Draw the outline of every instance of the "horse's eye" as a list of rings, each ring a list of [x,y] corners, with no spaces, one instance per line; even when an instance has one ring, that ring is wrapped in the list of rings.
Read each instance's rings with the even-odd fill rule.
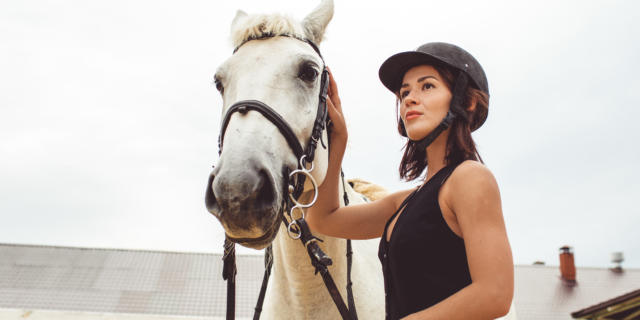
[[[315,81],[318,75],[318,71],[311,65],[307,64],[305,64],[301,66],[298,77],[303,80],[308,82],[312,82]]]
[[[216,78],[214,81],[215,81],[215,84],[216,88],[220,93],[221,95],[224,91],[224,87],[219,79]]]

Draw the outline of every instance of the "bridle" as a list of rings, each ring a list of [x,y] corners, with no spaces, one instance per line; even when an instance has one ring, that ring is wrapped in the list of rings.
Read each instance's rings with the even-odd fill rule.
[[[299,239],[306,249],[316,273],[320,273],[327,288],[343,319],[357,320],[357,316],[352,291],[351,273],[352,255],[351,241],[347,239],[347,298],[348,308],[343,300],[335,283],[328,270],[328,266],[332,264],[332,260],[322,251],[317,242],[322,240],[312,234],[306,222],[304,209],[311,207],[316,201],[318,193],[317,183],[311,174],[315,152],[319,141],[326,150],[327,147],[322,139],[323,130],[330,130],[326,101],[328,92],[329,74],[321,54],[316,44],[308,39],[292,34],[275,34],[270,33],[255,37],[250,37],[233,50],[234,54],[245,42],[280,36],[293,38],[308,43],[316,52],[323,62],[323,69],[321,73],[319,99],[316,117],[312,131],[307,144],[306,149],[301,146],[295,134],[285,119],[266,104],[257,100],[245,100],[234,103],[227,111],[223,119],[218,140],[219,156],[222,152],[225,132],[232,115],[237,112],[244,115],[249,111],[257,111],[276,126],[285,139],[298,160],[297,168],[291,171],[287,168],[283,174],[285,180],[283,194],[288,195],[283,197],[282,209],[289,214],[290,222],[283,214],[281,218],[291,239]],[[235,242],[242,240],[226,235],[225,239],[223,261],[223,279],[227,281],[227,320],[235,319],[235,276],[237,272],[235,264]],[[254,320],[259,319],[272,264],[272,249],[271,244],[265,251],[265,273],[254,315]],[[304,189],[304,185],[307,177],[313,186],[314,194],[312,200],[307,203],[297,202]],[[344,204],[348,206],[348,200],[345,188],[343,195]],[[344,187],[344,177],[342,173],[342,182]]]

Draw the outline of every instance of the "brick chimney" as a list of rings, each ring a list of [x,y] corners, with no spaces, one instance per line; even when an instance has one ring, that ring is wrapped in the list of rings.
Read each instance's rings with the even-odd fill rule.
[[[569,246],[564,246],[559,249],[560,267],[561,277],[564,283],[568,285],[572,286],[576,284],[576,270],[574,261],[573,248]]]
[[[624,261],[624,257],[623,252],[613,252],[611,255],[611,261],[616,265],[613,267],[609,269],[615,273],[623,273],[624,269],[622,267],[622,262]]]

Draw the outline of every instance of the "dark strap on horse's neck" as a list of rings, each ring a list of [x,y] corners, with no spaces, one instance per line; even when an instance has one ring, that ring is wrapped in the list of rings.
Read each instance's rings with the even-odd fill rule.
[[[321,241],[321,240],[312,235],[306,222],[304,219],[297,219],[297,224],[301,235],[300,240],[306,248],[312,264],[314,266],[316,274],[320,273],[324,283],[332,299],[343,319],[351,320],[355,320],[358,318],[353,318],[349,309],[345,303],[327,267],[333,263],[330,257],[326,255],[318,245],[317,241]],[[285,225],[288,225],[288,221],[283,216],[283,221]]]
[[[351,240],[347,238],[347,246],[346,250],[347,262],[347,307],[327,267],[332,264],[331,258],[326,255],[318,245],[317,242],[323,240],[313,236],[305,220],[299,218],[296,223],[301,235],[300,240],[306,249],[316,273],[320,273],[330,295],[343,319],[358,320],[352,289],[351,273],[352,263],[352,249]],[[225,239],[225,249],[223,274],[223,278],[228,281],[227,286],[227,320],[233,319],[235,312],[235,255],[233,243]],[[260,317],[273,262],[273,253],[271,245],[265,249],[265,271],[261,288],[255,310],[253,320],[259,320]],[[341,175],[343,186],[343,199],[346,207],[349,203],[344,178],[344,174],[341,170]],[[282,215],[282,221],[285,227],[289,225],[286,218]]]
[[[352,289],[351,272],[352,266],[352,254],[353,256],[352,248],[351,239],[347,239],[346,258],[347,256],[347,284],[346,288],[347,292],[347,300],[349,312],[352,319],[357,320],[357,313],[353,294]],[[346,186],[344,177],[344,173],[341,169],[341,176],[343,187],[343,196],[344,206],[349,206],[349,201],[346,189]]]
[[[271,269],[273,264],[273,254],[272,245],[269,245],[265,250],[265,255],[264,259],[265,267],[265,271],[261,288],[259,294],[258,300],[255,309],[253,320],[259,320],[261,313],[269,278],[271,273]]]
[[[237,273],[235,258],[235,244],[227,239],[225,238],[224,246],[223,263],[223,271],[222,273],[223,279],[227,281],[227,302],[226,319],[231,320],[235,319],[235,277]]]

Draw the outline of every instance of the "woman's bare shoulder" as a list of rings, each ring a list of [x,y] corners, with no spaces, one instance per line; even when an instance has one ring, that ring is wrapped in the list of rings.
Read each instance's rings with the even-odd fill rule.
[[[466,199],[468,200],[472,199],[492,198],[499,194],[499,190],[497,182],[491,170],[478,161],[468,160],[460,164],[453,172],[443,187],[444,195],[446,203],[456,207],[456,202]]]
[[[493,174],[489,168],[482,163],[478,161],[470,160],[466,160],[459,165],[452,173],[449,179],[456,184],[460,184],[462,181],[465,184],[475,184],[479,183],[482,184],[484,183],[495,184],[495,178]]]

